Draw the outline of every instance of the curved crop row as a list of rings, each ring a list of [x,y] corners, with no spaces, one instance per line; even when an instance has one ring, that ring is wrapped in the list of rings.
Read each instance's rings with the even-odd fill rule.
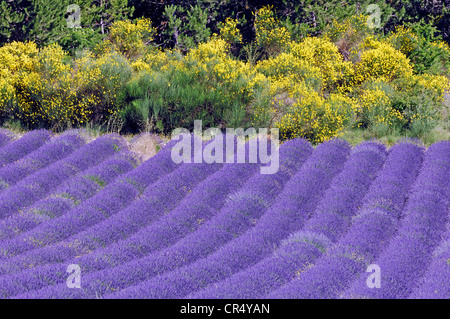
[[[147,200],[137,201],[125,211],[116,215],[121,217],[119,221],[111,224],[112,218],[106,220],[111,226],[99,224],[83,233],[76,235],[72,244],[66,241],[47,249],[41,249],[37,254],[33,252],[22,257],[23,261],[38,263],[37,259],[42,255],[55,257],[61,261],[70,257],[80,257],[73,254],[82,248],[84,236],[89,241],[93,229],[96,238],[100,238],[100,233],[104,234],[105,241],[111,239],[111,231],[122,234],[130,234],[130,229],[124,231],[123,229],[119,232],[118,227],[126,227],[133,224],[141,227],[165,211],[169,210],[166,202],[170,200],[172,206],[178,202],[174,198],[189,194],[188,198],[192,197],[191,188],[201,190],[200,194],[207,194],[203,190],[209,191],[212,196],[211,190],[217,190],[219,186],[223,188],[219,182],[223,183],[224,172],[235,171],[235,175],[231,176],[230,185],[235,184],[235,177],[242,182],[246,176],[253,174],[258,165],[252,164],[254,169],[245,164],[231,165],[216,172],[223,165],[219,164],[210,165],[206,164],[187,164],[173,172],[166,175],[153,185],[146,189]],[[29,275],[20,273],[15,276],[4,276],[0,278],[1,285],[0,293],[8,297],[13,291],[16,293],[25,290],[29,290],[31,286],[36,289],[40,285],[56,282],[61,279],[57,275],[61,275],[65,265],[58,264],[34,268]],[[189,201],[184,200],[184,208],[190,208]],[[211,175],[219,175],[219,178],[211,179]],[[210,207],[221,201],[215,196],[216,201]],[[65,247],[64,251],[60,249],[61,245]],[[195,187],[200,180],[200,187]],[[9,283],[14,282],[14,289]],[[148,214],[141,214],[144,210]],[[210,189],[215,184],[216,188]],[[49,269],[55,270],[49,273]],[[86,256],[91,257],[94,253]],[[37,275],[40,281],[36,280]],[[206,177],[206,181],[201,181]]]
[[[12,141],[14,135],[8,130],[4,129],[0,129],[0,149]]]
[[[430,265],[421,279],[417,281],[415,289],[412,292],[408,297],[410,299],[449,299],[450,293],[450,222],[447,225],[447,230],[441,243],[433,252]]]
[[[202,151],[203,162],[179,163],[174,156],[183,155],[175,138],[147,161],[138,160],[122,138],[114,134],[106,135],[84,145],[82,131],[68,131],[57,137],[40,130],[42,143],[26,152],[25,147],[34,137],[25,135],[17,140],[7,131],[0,130],[0,151],[8,148],[15,157],[0,167],[0,176],[7,187],[0,191],[0,298],[378,298],[448,298],[450,294],[450,218],[448,209],[450,202],[450,142],[439,142],[426,149],[409,141],[401,142],[388,149],[382,144],[370,141],[351,148],[347,142],[336,139],[321,144],[314,148],[304,139],[287,140],[279,149],[279,170],[274,174],[264,174],[261,150],[267,146],[267,139],[258,145],[260,160],[256,163],[238,163],[236,153],[232,162],[216,163],[206,160],[205,152],[216,157],[226,153],[231,145],[204,141],[194,134],[190,136],[191,160],[196,159],[196,150]],[[81,290],[69,284],[68,266],[79,265],[81,272]],[[370,285],[369,267],[382,275]],[[245,143],[245,154],[250,153],[250,143]],[[377,280],[382,285],[371,288]]]
[[[255,265],[239,272],[219,282],[187,296],[187,298],[258,298],[286,283],[293,278],[300,265],[309,264],[319,257],[324,249],[339,238],[348,228],[350,221],[376,174],[383,164],[386,157],[384,146],[370,142],[362,144],[354,148],[341,173],[334,178],[311,218],[307,221],[302,231],[293,233],[278,246],[275,252]]]
[[[86,279],[89,284],[83,291],[74,291],[60,285],[36,292],[40,295],[79,295],[84,297],[102,295],[111,291],[110,281],[116,280],[113,285],[119,286],[126,282],[139,281],[144,276],[151,276],[170,269],[179,267],[201,257],[214,250],[223,240],[232,239],[234,233],[241,232],[251,225],[264,211],[276,197],[283,187],[287,179],[300,167],[302,162],[308,157],[312,150],[311,145],[303,139],[284,145],[280,148],[280,169],[278,173],[269,175],[255,174],[242,186],[244,193],[240,190],[230,195],[221,210],[214,215],[209,221],[203,224],[195,231],[184,237],[173,245],[148,255],[145,251],[141,251],[139,246],[132,251],[133,255],[127,255],[125,260],[118,266],[87,274]],[[111,255],[115,255],[115,249],[119,253],[122,246],[116,246],[114,250],[110,251]],[[136,262],[143,266],[138,269],[134,267]],[[140,232],[141,237],[146,232]],[[130,269],[136,269],[136,271],[130,271]]]
[[[249,227],[247,231],[235,239],[225,241],[219,237],[214,240],[218,249],[210,255],[193,263],[143,282],[138,285],[129,287],[118,292],[116,296],[106,296],[106,298],[134,298],[143,294],[151,298],[180,298],[193,291],[200,289],[213,282],[224,278],[243,268],[255,263],[271,252],[281,239],[287,234],[307,220],[314,209],[322,193],[327,187],[334,175],[340,171],[348,155],[350,148],[348,144],[338,140],[334,140],[318,146],[297,173],[289,180],[273,205],[269,207],[265,213],[253,227]],[[211,230],[206,233],[211,234]]]
[[[22,270],[28,264],[30,264],[30,258],[29,254],[19,255],[31,249],[32,253],[36,260],[44,260],[40,257],[45,251],[38,251],[36,248],[43,248],[48,249],[47,245],[58,242],[91,226],[113,215],[130,204],[142,194],[147,186],[155,182],[161,177],[176,169],[179,166],[172,161],[170,150],[163,150],[144,164],[129,172],[113,183],[108,185],[95,195],[49,224],[42,224],[28,232],[22,234],[9,241],[0,245],[0,249],[8,252],[8,259],[0,264],[0,273],[9,273]],[[64,251],[61,247],[65,247],[60,244],[58,254]],[[73,248],[79,248],[76,244]],[[70,244],[68,248],[73,247]]]
[[[117,146],[124,141],[114,136],[105,136],[99,138],[92,142],[83,146],[67,157],[35,173],[30,175],[12,187],[4,190],[0,195],[0,219],[5,218],[32,204],[47,195],[67,179],[80,172],[99,163],[106,158],[118,152],[123,145]],[[33,241],[33,238],[28,238],[25,242],[21,234],[19,242],[23,244],[23,248],[15,247],[14,242],[9,241],[0,243],[0,258],[10,257],[19,253],[29,244]]]
[[[83,201],[91,197],[122,174],[131,170],[135,167],[136,163],[134,159],[126,153],[122,153],[107,159],[100,164],[85,171],[64,182],[50,195],[45,198],[40,200],[25,210],[11,216],[0,221],[0,239],[4,240],[10,239],[39,225],[45,222],[51,223],[52,221]]]
[[[410,194],[405,211],[405,217],[402,219],[398,234],[375,262],[380,268],[381,272],[380,281],[380,286],[377,290],[369,288],[364,280],[358,279],[348,290],[343,293],[342,298],[406,298],[410,294],[416,283],[423,275],[429,263],[433,249],[438,245],[442,235],[447,217],[448,198],[445,190],[450,178],[450,142],[441,142],[431,146],[427,152],[419,175]]]
[[[147,188],[144,194],[147,197],[140,201],[138,200],[125,210],[106,220],[107,226],[102,223],[98,224],[84,232],[73,236],[73,240],[60,242],[53,247],[47,247],[38,251],[34,251],[21,257],[24,262],[31,262],[37,265],[42,255],[46,256],[51,255],[53,259],[58,259],[61,263],[64,259],[81,257],[76,255],[81,249],[92,251],[87,257],[92,257],[98,247],[97,242],[102,242],[105,246],[114,238],[115,234],[129,234],[134,231],[133,227],[141,227],[155,219],[164,212],[168,212],[171,206],[175,206],[184,195],[191,195],[191,188],[196,189],[214,185],[207,179],[212,175],[221,171],[228,171],[233,167],[241,169],[235,172],[242,174],[241,179],[254,173],[258,165],[253,163],[253,170],[248,165],[240,164],[218,170],[224,165],[220,164],[196,164],[186,164],[173,172],[164,176],[156,183]],[[10,294],[10,285],[6,282],[14,282],[14,292],[19,292],[18,287],[30,289],[30,285],[35,289],[40,285],[58,282],[66,264],[59,264],[33,268],[32,273],[20,273],[16,276],[2,277],[0,279],[4,288],[0,289],[0,293],[6,296]],[[216,180],[216,187],[219,180],[222,184],[223,179]],[[96,242],[92,243],[92,238],[96,238]],[[166,205],[167,201],[171,201],[170,205]],[[37,274],[40,281],[35,280]],[[127,247],[122,241],[122,247]],[[113,217],[119,216],[118,221]],[[144,210],[147,214],[141,214]],[[121,249],[123,253],[127,249]],[[200,182],[199,187],[195,187]]]
[[[0,191],[15,184],[23,178],[60,160],[69,155],[85,143],[78,134],[66,134],[53,139],[46,143],[41,147],[18,160],[4,166],[0,170]]]
[[[8,143],[0,149],[0,168],[21,158],[31,152],[37,149],[46,143],[52,136],[52,132],[45,130],[35,130],[27,133],[19,139],[12,142]]]
[[[280,288],[269,293],[264,297],[273,298],[337,298],[340,292],[350,285],[351,281],[361,274],[371,262],[383,249],[386,243],[396,232],[398,220],[402,211],[409,189],[415,178],[422,162],[423,150],[414,144],[410,143],[400,143],[391,148],[383,168],[371,186],[363,201],[363,205],[357,215],[353,217],[353,222],[346,234],[335,244],[330,247],[323,256],[319,258],[315,264],[308,265],[299,271],[299,276]]]

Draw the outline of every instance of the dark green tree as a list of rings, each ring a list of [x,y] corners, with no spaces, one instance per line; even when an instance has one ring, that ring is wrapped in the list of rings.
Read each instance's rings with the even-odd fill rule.
[[[31,20],[30,13],[33,7],[31,1],[23,0],[11,1],[13,0],[4,0],[0,2],[0,11],[2,12],[0,15],[0,45],[10,42],[15,41],[22,41],[27,38],[27,35]]]

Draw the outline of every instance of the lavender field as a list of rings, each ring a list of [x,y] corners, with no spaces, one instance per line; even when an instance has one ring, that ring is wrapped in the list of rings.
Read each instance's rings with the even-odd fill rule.
[[[335,139],[314,147],[304,139],[294,139],[281,144],[279,150],[279,171],[274,174],[260,174],[260,163],[176,163],[171,159],[172,140],[152,157],[144,161],[138,159],[121,136],[109,133],[88,142],[77,129],[55,136],[47,130],[30,131],[19,138],[7,130],[0,130],[0,298],[26,299],[31,298],[178,298],[201,299],[228,298],[251,299],[340,298],[450,298],[450,141],[437,142],[427,148],[407,140],[390,147],[374,141],[364,142],[353,148],[344,140]],[[78,266],[78,286],[71,286],[68,281],[70,264]],[[369,284],[373,272],[368,271],[374,264],[380,276],[377,287]]]

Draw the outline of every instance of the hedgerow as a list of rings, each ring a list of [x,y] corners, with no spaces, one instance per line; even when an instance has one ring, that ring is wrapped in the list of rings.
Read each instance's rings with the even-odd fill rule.
[[[255,12],[255,42],[247,44],[246,51],[254,45],[254,56],[236,56],[243,44],[238,19],[227,18],[219,27],[219,32],[193,42],[181,51],[177,47],[164,50],[150,45],[158,32],[149,19],[113,22],[105,40],[91,51],[79,51],[72,57],[56,43],[38,48],[33,42],[13,42],[0,48],[0,118],[2,122],[16,120],[31,128],[42,127],[61,130],[68,127],[95,123],[101,125],[117,123],[118,131],[149,131],[167,133],[178,127],[192,128],[194,119],[202,119],[205,127],[279,127],[282,139],[305,137],[314,143],[323,142],[353,128],[374,129],[383,127],[385,132],[394,131],[418,137],[423,136],[439,123],[445,93],[450,87],[448,76],[449,46],[438,37],[428,35],[431,31],[421,24],[411,24],[407,27],[400,27],[386,35],[379,34],[367,25],[367,14],[354,15],[343,21],[333,20],[320,36],[293,37],[289,30],[277,16],[274,7],[265,6]]]

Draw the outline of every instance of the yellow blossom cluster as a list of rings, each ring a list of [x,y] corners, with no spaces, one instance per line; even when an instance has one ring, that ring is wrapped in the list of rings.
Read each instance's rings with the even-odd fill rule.
[[[98,50],[103,53],[112,49],[121,53],[130,58],[133,58],[146,50],[146,42],[152,41],[153,37],[157,30],[151,26],[151,20],[147,18],[140,18],[134,23],[128,20],[122,21],[115,21],[110,28],[110,32],[107,39],[99,46]]]
[[[361,61],[355,65],[355,71],[352,80],[351,85],[358,85],[371,78],[385,77],[390,80],[410,76],[413,74],[413,69],[409,59],[405,55],[405,54],[397,50],[384,41],[378,41],[369,36],[361,47],[362,51],[361,56]]]
[[[283,26],[280,26],[280,22],[275,15],[272,5],[267,5],[258,10],[255,15],[255,21],[256,41],[257,45],[265,49],[269,56],[272,56],[278,54],[284,48],[288,45],[291,36],[287,28]]]
[[[327,98],[322,97],[318,92],[312,90],[304,83],[296,86],[294,92],[294,97],[296,97],[296,101],[275,125],[280,131],[280,138],[287,139],[297,137],[305,137],[313,143],[320,143],[336,136],[352,121],[358,108],[358,104],[354,99],[338,94],[332,94]]]
[[[401,52],[408,56],[410,54],[414,51],[417,45],[417,36],[413,33],[411,29],[404,26],[397,26],[394,32],[392,32],[386,40],[395,48]]]
[[[237,27],[238,21],[234,19],[227,17],[224,23],[219,23],[218,28],[219,26],[220,32],[220,37],[230,44],[233,43],[242,43],[242,36],[240,32]]]

